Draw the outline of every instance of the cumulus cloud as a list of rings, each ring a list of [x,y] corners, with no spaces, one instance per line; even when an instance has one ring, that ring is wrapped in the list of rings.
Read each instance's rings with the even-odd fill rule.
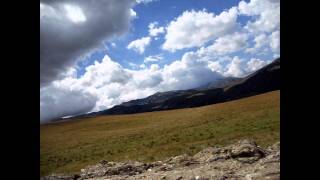
[[[158,22],[153,22],[148,25],[149,31],[149,35],[153,37],[157,36],[157,35],[165,32],[164,29],[164,27],[156,27],[158,26]]]
[[[278,53],[280,52],[280,31],[278,30],[276,31],[274,31],[270,36],[272,37],[270,37],[271,39],[270,46],[273,52]]]
[[[122,34],[128,30],[132,12],[131,9],[135,2],[132,0],[110,0],[106,1],[102,0],[72,0],[64,1],[42,0],[40,2],[40,86],[49,84],[53,80],[61,78],[61,73],[73,65],[79,57],[100,45],[103,40]]]
[[[149,73],[151,75],[147,77],[142,75],[141,73],[137,72],[133,72],[135,77],[136,83],[136,87],[140,87],[135,89],[137,90],[138,89],[143,90],[147,88],[151,88],[151,89],[155,90],[155,87],[160,84],[163,80],[162,74],[158,72],[155,72],[155,70],[150,68],[150,72],[145,71],[145,73]]]
[[[169,87],[176,90],[183,89],[188,89],[198,87],[206,84],[218,78],[223,77],[216,72],[212,71],[208,66],[208,62],[197,58],[197,54],[193,52],[188,52],[183,55],[181,60],[175,61],[169,65],[165,65],[163,69],[163,75],[165,80],[163,83],[164,87]]]
[[[146,4],[152,2],[157,1],[159,0],[136,0],[137,3],[142,3]]]
[[[256,35],[253,40],[254,41],[254,45],[251,47],[246,49],[245,52],[250,53],[254,55],[257,55],[270,53],[274,53],[274,55],[278,54],[280,51],[280,32],[281,31],[277,30],[271,33],[272,34],[267,35],[264,33]]]
[[[271,62],[270,60],[266,61],[254,58],[253,58],[248,61],[244,59],[242,59],[237,56],[236,56],[231,59],[229,64],[226,67],[224,71],[225,72],[222,72],[223,75],[229,77],[229,76],[234,77],[243,77],[263,67]]]
[[[247,65],[246,70],[250,72],[256,71],[257,70],[261,68],[270,63],[272,62],[270,61],[263,61],[259,59],[252,58],[251,60],[246,63]]]
[[[160,54],[155,55],[148,56],[144,59],[144,63],[155,62],[159,61],[163,59],[163,56]]]
[[[158,26],[158,22],[153,22],[148,25],[149,36],[143,37],[139,39],[137,39],[133,41],[128,44],[127,49],[131,49],[141,54],[143,54],[147,46],[151,43],[152,39],[151,37],[154,37],[156,39],[159,34],[164,33],[164,28],[162,27],[156,27]]]
[[[234,31],[236,27],[237,23],[237,7],[232,8],[217,15],[203,10],[199,11],[186,11],[181,15],[170,23],[166,28],[167,32],[165,36],[165,41],[163,45],[163,49],[173,51],[185,48],[198,47],[202,46],[207,42],[214,39],[227,34]]]
[[[233,58],[230,64],[229,64],[227,69],[229,69],[224,73],[226,76],[239,77],[243,77],[245,75],[245,71],[243,67],[243,60],[242,60],[238,57],[237,56]]]
[[[144,63],[138,66],[142,69],[145,69],[146,67],[146,65]]]
[[[147,46],[151,43],[152,39],[151,37],[154,37],[156,39],[159,34],[164,33],[164,28],[162,27],[156,27],[158,26],[158,22],[153,22],[148,25],[149,36],[143,37],[139,39],[137,39],[133,41],[128,44],[127,49],[131,49],[141,54],[143,54]]]
[[[261,33],[263,34],[260,34],[254,37],[254,46],[250,48],[248,48],[244,51],[246,52],[251,53],[256,53],[262,48],[266,46],[264,45],[268,45],[269,40],[266,34],[265,33]]]
[[[54,81],[48,86],[40,88],[40,103],[41,121],[44,121],[64,116],[74,115],[88,112],[95,108],[107,108],[106,104],[115,104],[120,102],[118,89],[125,86],[131,78],[131,74],[127,71],[119,64],[113,61],[107,56],[100,63],[95,61],[95,64],[91,65],[86,68],[86,73],[80,78],[76,77],[73,70],[69,70],[64,79]]]
[[[137,13],[132,9],[130,9],[130,14],[132,18],[136,18],[137,17]]]
[[[249,2],[241,1],[238,6],[239,12],[242,15],[253,16],[257,17],[253,21],[249,21],[245,27],[247,29],[251,32],[255,33],[262,32],[271,32],[276,29],[280,27],[280,0],[252,0]]]
[[[233,53],[243,49],[247,46],[247,42],[248,36],[247,34],[243,33],[236,32],[236,33],[231,34],[220,37],[219,38],[215,40],[213,44],[205,48],[201,48],[200,51],[200,52],[205,53],[211,53],[219,55],[221,55]]]
[[[148,67],[144,64],[144,68],[134,70],[126,69],[106,55],[101,62],[96,62],[92,65],[86,68],[86,72],[79,79],[75,74],[74,70],[70,69],[67,77],[61,80],[55,81],[49,86],[40,89],[40,100],[41,120],[43,121],[63,116],[67,116],[94,111],[104,110],[118,104],[131,100],[145,97],[161,91],[188,89],[201,86],[220,78],[228,76],[241,77],[263,66],[267,63],[258,59],[252,59],[249,61],[236,57],[232,58],[228,57],[212,60],[208,60],[207,56],[202,56],[197,52],[188,52],[184,54],[182,58],[162,67],[156,64],[152,64]]]
[[[139,65],[131,62],[128,63],[128,64],[131,68],[136,69],[140,66]]]
[[[253,38],[254,45],[246,49],[245,52],[257,55],[261,55],[271,53],[273,53],[274,58],[278,56],[280,47],[280,32],[279,34],[280,26],[280,0],[252,0],[249,2],[241,1],[238,5],[239,15],[243,15],[248,16],[251,18],[246,24],[243,28],[250,33]]]
[[[146,47],[150,44],[151,40],[151,38],[149,37],[143,37],[143,38],[135,40],[129,43],[129,46],[128,44],[127,49],[132,49],[137,52],[141,54],[143,54],[145,50]]]
[[[114,49],[116,47],[116,43],[112,42],[114,43],[111,43],[111,45]]]

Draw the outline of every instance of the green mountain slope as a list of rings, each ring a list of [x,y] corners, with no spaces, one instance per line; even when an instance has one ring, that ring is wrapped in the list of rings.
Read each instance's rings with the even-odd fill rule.
[[[41,125],[40,130],[40,165],[41,175],[46,175],[55,172],[60,172],[67,173],[77,171],[89,164],[94,164],[103,159],[115,161],[131,160],[148,161],[152,161],[165,159],[166,157],[178,155],[185,153],[192,154],[208,146],[226,145],[235,142],[240,139],[247,138],[253,138],[259,144],[264,146],[269,145],[279,140],[280,128],[280,90],[232,101],[200,107],[126,115],[110,115],[64,122]]]

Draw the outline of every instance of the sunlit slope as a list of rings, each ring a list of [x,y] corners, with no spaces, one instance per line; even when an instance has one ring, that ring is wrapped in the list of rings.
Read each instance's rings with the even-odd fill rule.
[[[264,145],[269,145],[279,140],[280,128],[280,90],[228,102],[194,108],[125,115],[104,116],[60,123],[41,125],[41,132],[40,147],[41,154],[40,164],[41,176],[55,172],[69,172],[78,171],[86,165],[93,164],[102,159],[113,161],[133,160],[144,161],[148,161],[161,160],[167,157],[185,153],[192,154],[208,146],[215,146],[228,144],[244,138],[253,138],[260,144]]]

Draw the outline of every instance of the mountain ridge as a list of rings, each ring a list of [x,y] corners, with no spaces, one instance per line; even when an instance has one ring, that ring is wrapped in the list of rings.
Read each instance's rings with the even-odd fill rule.
[[[211,88],[196,90],[198,89],[180,90],[170,95],[173,97],[166,97],[166,99],[162,99],[158,100],[155,96],[159,96],[159,93],[150,96],[146,98],[131,101],[115,106],[112,108],[102,111],[101,112],[102,115],[113,114],[127,114],[153,111],[173,109],[188,108],[195,107],[229,101],[262,93],[274,90],[280,89],[280,57],[268,65],[249,75],[239,80],[233,81],[229,84],[222,88]],[[148,100],[151,99],[156,99],[149,103],[141,104],[132,103],[139,101]],[[131,103],[131,105],[127,105]]]
[[[235,78],[229,77],[225,79],[220,79],[197,88],[185,90],[177,90],[162,92],[158,92],[145,98],[132,100],[127,102],[122,103],[111,108],[104,110],[62,119],[62,118],[54,121],[64,121],[77,118],[93,117],[103,115],[129,114],[147,112],[167,110],[174,109],[189,108],[225,102],[242,98],[280,89],[280,57],[269,64],[243,78]]]

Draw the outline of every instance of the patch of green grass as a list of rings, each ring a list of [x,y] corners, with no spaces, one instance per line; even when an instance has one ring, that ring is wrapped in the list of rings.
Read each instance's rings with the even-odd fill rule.
[[[234,101],[195,108],[126,115],[102,116],[100,117],[60,123],[41,125],[40,130],[40,170],[41,176],[53,173],[67,173],[76,172],[88,165],[94,164],[103,159],[111,161],[137,160],[146,162],[158,160],[162,160],[168,157],[178,155],[185,153],[192,155],[204,148],[210,146],[223,146],[244,138],[252,138],[260,145],[265,146],[269,145],[279,140],[280,128],[280,90],[271,92]]]

